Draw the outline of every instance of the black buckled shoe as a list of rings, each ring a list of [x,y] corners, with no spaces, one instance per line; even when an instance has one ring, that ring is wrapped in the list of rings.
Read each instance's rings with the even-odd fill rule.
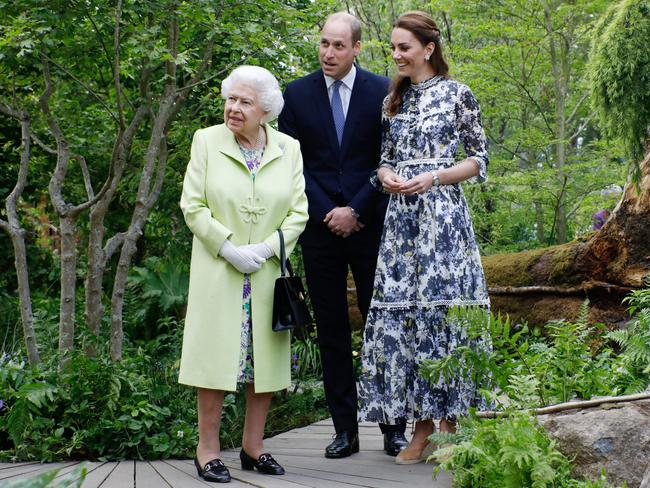
[[[242,470],[250,470],[257,469],[258,472],[271,475],[285,475],[285,470],[270,454],[266,453],[261,454],[257,460],[248,455],[243,449],[240,452],[240,457]]]
[[[195,456],[194,463],[198,473],[198,476],[209,482],[226,483],[231,481],[231,477],[228,469],[222,461],[217,458],[210,461],[202,468],[197,458]]]
[[[357,432],[343,431],[344,432],[337,433],[333,442],[326,447],[325,452],[325,458],[342,458],[350,456],[353,453],[359,452],[359,438]]]
[[[401,451],[407,447],[409,443],[405,437],[404,433],[397,431],[392,431],[390,432],[384,433],[383,437],[384,441],[384,449],[389,456],[397,456]]]

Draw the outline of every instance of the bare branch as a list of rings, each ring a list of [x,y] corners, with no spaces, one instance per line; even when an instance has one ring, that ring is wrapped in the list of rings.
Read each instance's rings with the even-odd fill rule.
[[[46,152],[50,154],[55,155],[57,154],[57,151],[43,142],[33,133],[31,135],[31,139],[42,149]]]
[[[125,127],[124,112],[122,101],[122,89],[120,77],[120,26],[122,10],[122,0],[117,0],[115,19],[114,40],[114,52],[113,75],[116,93],[116,100],[118,111],[119,120],[118,123],[121,132]]]
[[[643,392],[635,394],[623,396],[614,396],[594,398],[589,400],[573,401],[529,410],[533,415],[544,415],[574,409],[579,409],[595,407],[605,404],[614,404],[650,399],[650,392]],[[499,418],[509,416],[510,412],[483,411],[475,413],[478,418]]]
[[[108,240],[104,248],[105,258],[107,261],[111,259],[114,254],[123,244],[126,237],[126,232],[122,232],[117,234],[116,234]]]
[[[502,287],[498,286],[489,287],[488,291],[490,295],[521,295],[542,294],[565,295],[582,295],[586,294],[590,291],[597,290],[604,290],[608,292],[629,293],[633,288],[597,281],[588,281],[579,286],[573,287],[545,286],[523,286],[519,287],[509,286]]]
[[[68,70],[53,60],[42,51],[40,53],[42,57],[56,66],[60,69],[67,75],[79,84],[101,104],[108,112],[118,125],[120,122],[118,118],[112,111],[108,105],[102,99],[99,95],[86,84],[74,75]]]
[[[89,199],[91,202],[94,198],[94,191],[92,187],[92,183],[90,179],[90,176],[85,158],[80,155],[74,155],[73,158],[79,161],[83,177],[85,189]]]
[[[583,102],[589,97],[589,93],[587,91],[576,104],[571,114],[567,117],[566,122],[568,125],[572,122]]]

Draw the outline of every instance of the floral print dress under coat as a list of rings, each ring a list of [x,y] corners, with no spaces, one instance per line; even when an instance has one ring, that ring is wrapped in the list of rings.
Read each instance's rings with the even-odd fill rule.
[[[238,383],[246,384],[254,382],[253,344],[252,339],[251,291],[251,282],[249,274],[245,274],[243,287],[242,324],[241,330],[240,353]],[[264,148],[253,150],[239,145],[252,178],[254,180],[260,164]]]
[[[359,384],[360,420],[393,424],[409,419],[422,420],[442,418],[453,419],[468,412],[470,406],[486,407],[470,378],[457,378],[431,385],[419,375],[418,369],[423,360],[446,357],[460,344],[482,349],[491,347],[488,340],[469,345],[464,329],[445,320],[451,306],[490,306],[478,249],[467,204],[460,184],[434,186],[427,193],[411,196],[392,194],[388,206],[376,270],[373,296],[365,328],[361,375]],[[397,115],[383,114],[382,152],[380,166],[388,166],[406,180],[423,172],[453,166],[461,142],[467,157],[473,157],[479,166],[479,181],[485,181],[488,161],[485,136],[481,123],[478,103],[467,86],[439,75],[426,81],[408,87]],[[377,188],[381,188],[376,175],[372,179]]]

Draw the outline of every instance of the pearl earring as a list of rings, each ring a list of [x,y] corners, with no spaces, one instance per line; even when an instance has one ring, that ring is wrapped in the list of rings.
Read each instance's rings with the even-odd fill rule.
[[[427,54],[427,55],[424,56],[425,61],[429,61],[430,57],[431,56]]]

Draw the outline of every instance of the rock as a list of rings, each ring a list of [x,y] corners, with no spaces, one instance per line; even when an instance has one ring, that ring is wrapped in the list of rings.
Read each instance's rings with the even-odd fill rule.
[[[645,473],[644,477],[639,488],[650,488],[650,468],[649,466]]]
[[[573,475],[597,481],[604,467],[609,482],[619,486],[627,481],[629,488],[650,488],[650,399],[633,402],[607,405],[607,409],[597,408],[575,410],[540,416],[539,420],[551,438],[558,442],[558,447],[569,459],[573,459],[574,469]]]

